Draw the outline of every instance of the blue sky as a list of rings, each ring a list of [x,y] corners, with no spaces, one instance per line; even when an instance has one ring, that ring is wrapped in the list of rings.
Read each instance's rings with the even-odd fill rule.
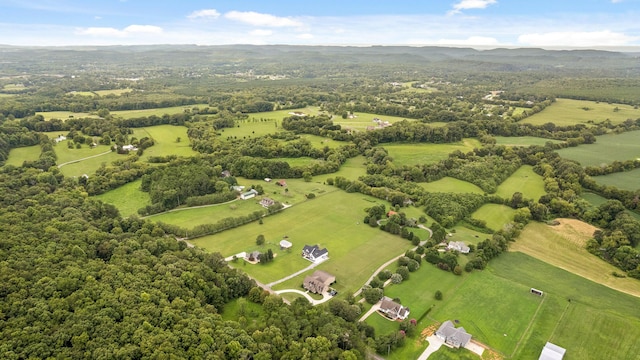
[[[640,0],[529,0],[525,1],[515,0],[341,0],[308,1],[300,0],[225,1],[111,0],[0,0],[0,44],[25,45],[197,44],[204,45],[233,44],[358,45],[449,45],[479,47],[583,47],[592,48],[640,46]]]

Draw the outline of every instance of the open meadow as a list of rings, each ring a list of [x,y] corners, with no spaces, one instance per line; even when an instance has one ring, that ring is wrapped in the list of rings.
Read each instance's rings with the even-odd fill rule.
[[[93,91],[93,93],[99,96],[107,96],[109,95],[120,96],[126,93],[128,93],[134,91],[130,88],[127,88],[123,89],[117,89],[103,90],[99,90]]]
[[[510,247],[509,251],[516,251],[524,253],[552,265],[611,288],[640,297],[640,281],[630,278],[621,278],[613,276],[613,272],[621,272],[616,267],[589,253],[585,248],[586,242],[590,239],[597,228],[575,219],[557,219],[561,224],[553,226],[537,222],[531,222],[524,229],[516,241]]]
[[[72,176],[77,177],[85,174],[90,175],[94,173],[103,163],[107,165],[116,160],[126,158],[126,155],[118,154],[111,150],[110,146],[104,145],[98,145],[94,147],[83,145],[79,149],[74,146],[71,148],[67,147],[70,140],[65,140],[58,143],[54,146],[54,150],[57,156],[57,163],[60,170],[65,176]]]
[[[485,204],[477,210],[472,214],[472,218],[485,221],[487,227],[495,231],[497,231],[503,228],[503,226],[512,221],[515,213],[515,210],[509,206],[497,204]]]
[[[350,180],[355,180],[362,176],[367,175],[365,161],[366,163],[366,159],[363,155],[359,155],[352,158],[347,159],[337,172],[333,173],[325,174],[314,176],[313,181],[317,181],[322,182],[329,178],[334,178],[340,176]]]
[[[342,128],[354,130],[359,131],[364,131],[370,126],[375,126],[378,124],[372,120],[376,118],[384,122],[385,120],[391,124],[405,120],[410,121],[416,121],[413,119],[409,119],[401,117],[382,115],[367,113],[362,113],[358,112],[353,114],[353,118],[349,118],[345,119],[339,116],[334,116],[333,119],[334,124],[339,124]]]
[[[36,112],[36,115],[42,115],[45,120],[57,119],[64,120],[71,118],[99,118],[99,116],[95,115],[85,112],[59,111],[49,111],[47,112]]]
[[[102,194],[95,196],[95,198],[107,203],[111,204],[117,207],[120,212],[121,216],[126,217],[132,215],[137,214],[137,210],[151,204],[149,194],[140,190],[141,180],[136,180]]]
[[[536,201],[542,196],[546,194],[544,187],[544,181],[542,177],[534,172],[532,166],[528,165],[524,165],[519,168],[508,178],[502,183],[498,187],[496,194],[509,200],[515,192],[521,192],[526,199],[532,199]]]
[[[640,184],[637,179],[640,179],[640,167],[635,169],[623,172],[619,172],[601,176],[596,176],[592,177],[598,184],[609,186],[613,186],[623,190],[634,191],[640,189]]]
[[[563,141],[551,139],[547,139],[538,137],[529,136],[513,137],[495,136],[496,142],[497,145],[514,146],[521,146],[525,147],[535,145],[544,146],[547,142],[556,143],[562,143]]]
[[[19,167],[26,161],[33,161],[38,160],[41,153],[41,149],[40,145],[35,145],[31,146],[15,148],[10,150],[8,158],[5,163],[5,165],[11,165]]]
[[[635,119],[640,118],[640,109],[634,109],[633,105],[615,104],[582,100],[577,100],[558,98],[553,104],[540,112],[522,120],[523,123],[527,123],[535,125],[542,125],[548,123],[553,123],[558,126],[599,123],[608,120],[615,124],[621,123],[628,119]]]
[[[640,159],[640,131],[631,131],[618,134],[609,134],[598,136],[595,144],[585,144],[569,148],[561,149],[557,151],[562,157],[577,161],[583,166],[598,166],[610,163],[616,160],[620,161]]]
[[[486,193],[481,188],[474,184],[465,181],[450,177],[444,177],[444,178],[431,182],[427,182],[419,183],[421,187],[430,192],[455,193],[471,193],[482,194]]]
[[[255,248],[255,238],[262,233],[268,242],[276,244],[286,235],[294,245],[290,252],[277,250],[277,257],[273,262],[265,265],[242,265],[242,269],[262,282],[268,283],[284,277],[309,265],[309,262],[301,258],[300,251],[304,245],[317,245],[328,248],[330,259],[315,268],[330,272],[337,276],[337,283],[333,286],[340,292],[353,292],[359,288],[379,265],[412,247],[410,242],[362,223],[365,213],[364,209],[379,203],[379,200],[360,194],[335,191],[295,205],[277,214],[265,218],[262,225],[255,222],[216,234],[192,240],[192,244],[213,252],[221,252],[225,257]],[[298,276],[300,285],[305,275]],[[366,256],[356,256],[366,252]]]
[[[400,165],[431,164],[447,158],[450,153],[459,150],[465,153],[481,146],[480,142],[476,139],[466,138],[459,142],[443,144],[419,143],[391,143],[382,145],[388,152],[389,155],[393,160],[395,164]]]
[[[183,126],[165,125],[154,126],[141,128],[135,128],[133,136],[139,139],[143,137],[151,137],[154,141],[154,145],[144,150],[141,160],[145,160],[152,156],[163,156],[172,155],[188,157],[199,154],[192,149],[187,134],[187,127]],[[176,141],[180,137],[180,142]]]

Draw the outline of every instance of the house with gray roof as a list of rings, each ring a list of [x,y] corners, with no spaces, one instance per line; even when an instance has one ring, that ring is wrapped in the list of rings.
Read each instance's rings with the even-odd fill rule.
[[[410,312],[409,308],[405,307],[398,303],[392,300],[391,298],[384,296],[380,301],[380,306],[379,311],[384,314],[389,318],[393,320],[405,320],[408,316]]]
[[[448,249],[457,251],[464,254],[468,254],[470,252],[470,248],[464,242],[460,241],[450,241],[447,247]]]
[[[302,257],[314,263],[318,263],[328,259],[328,251],[326,248],[322,249],[317,245],[305,245],[302,251]]]
[[[471,334],[468,334],[463,327],[456,328],[451,321],[447,320],[439,327],[435,334],[447,344],[455,348],[464,347],[468,344],[471,339]]]

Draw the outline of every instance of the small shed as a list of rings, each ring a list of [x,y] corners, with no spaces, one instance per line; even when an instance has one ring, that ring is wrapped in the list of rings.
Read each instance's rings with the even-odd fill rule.
[[[282,239],[279,244],[281,249],[283,250],[287,250],[291,248],[292,247],[292,243],[290,241],[283,239]]]
[[[566,349],[552,343],[547,342],[542,351],[540,355],[539,360],[562,360],[566,351]]]

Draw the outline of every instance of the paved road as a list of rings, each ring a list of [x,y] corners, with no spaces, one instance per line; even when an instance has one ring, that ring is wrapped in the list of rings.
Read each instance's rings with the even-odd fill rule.
[[[426,360],[431,354],[435,352],[443,345],[443,340],[434,335],[432,335],[426,338],[429,343],[428,347],[425,350],[418,358],[417,360]]]
[[[111,153],[113,151],[106,151],[106,152],[91,156],[75,160],[70,161],[57,165],[58,168],[60,168],[66,165],[73,163],[76,163],[85,160],[101,156]]]

